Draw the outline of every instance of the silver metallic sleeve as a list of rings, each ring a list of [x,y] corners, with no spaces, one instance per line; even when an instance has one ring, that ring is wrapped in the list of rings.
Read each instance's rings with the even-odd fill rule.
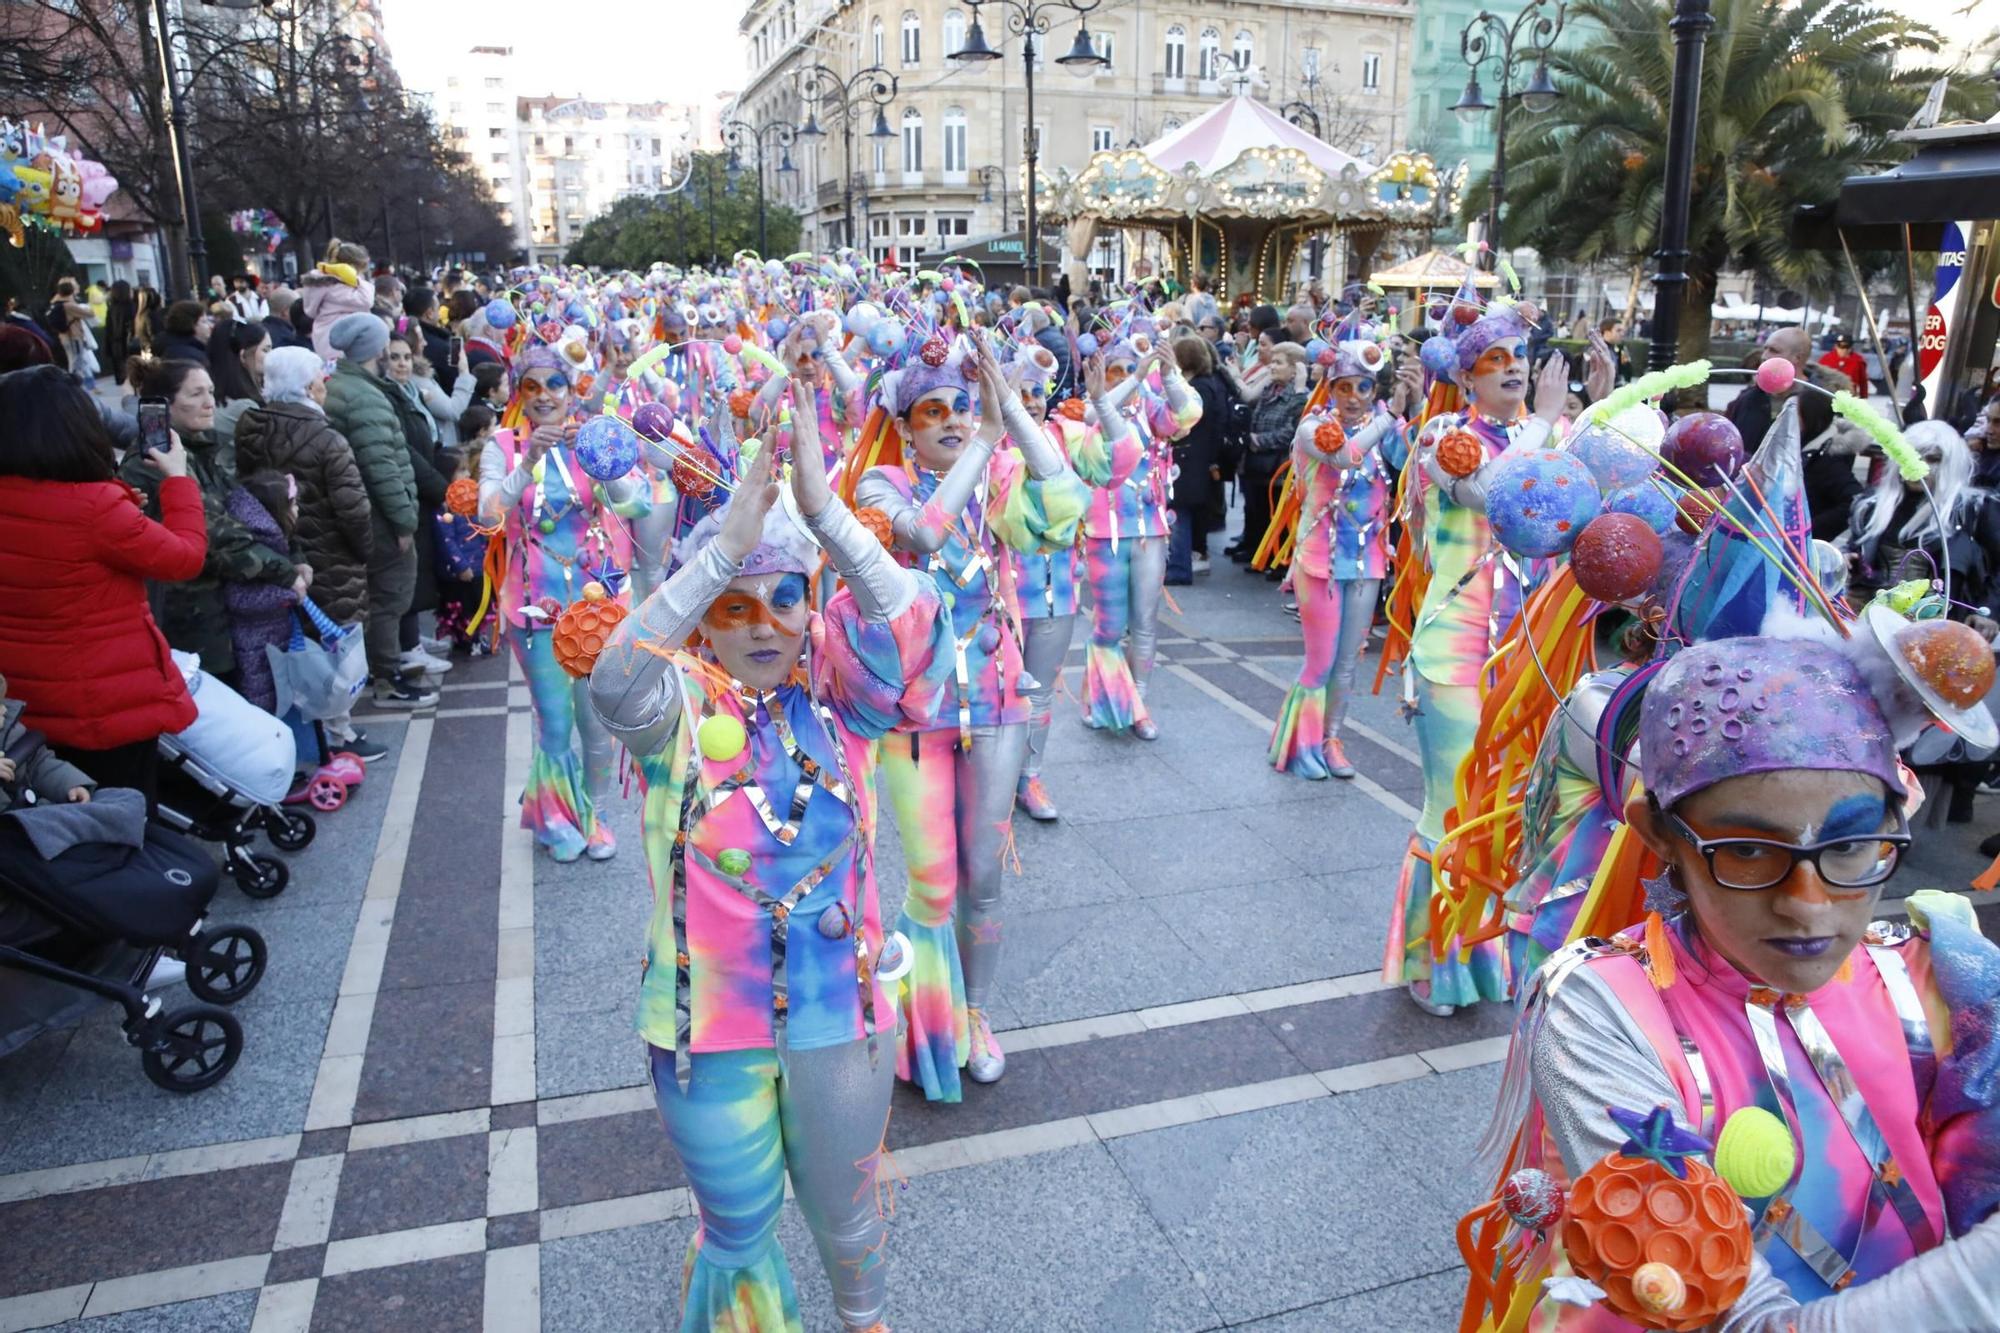
[[[1114,407],[1120,407],[1139,389],[1141,382],[1137,375],[1129,375],[1117,385],[1107,390],[1102,400],[1108,402]]]
[[[678,719],[680,704],[674,669],[665,652],[683,645],[709,606],[740,570],[740,563],[730,561],[713,540],[617,626],[612,638],[595,662],[589,681],[590,702],[608,730],[636,755],[654,752],[670,735]]]
[[[1132,435],[1131,425],[1117,408],[1121,400],[1114,390],[1093,400],[1092,404],[1103,443],[1107,451]],[[1134,384],[1134,380],[1128,379],[1124,384]]]
[[[965,509],[989,462],[995,443],[976,434],[966,443],[960,456],[940,483],[928,506],[906,498],[890,483],[879,477],[864,475],[856,485],[856,499],[858,506],[880,508],[888,517],[899,548],[919,554],[933,554],[944,545],[950,521]],[[941,516],[934,524],[924,517],[927,509]]]
[[[825,340],[821,343],[822,359],[839,392],[844,395],[852,393],[862,385],[861,377],[846,360],[837,342],[837,333],[834,338]]]
[[[818,514],[805,516],[806,524],[852,592],[865,620],[886,623],[904,614],[915,601],[920,591],[918,575],[897,563],[872,532],[865,528],[835,495]]]
[[[1171,365],[1163,368],[1162,379],[1164,394],[1169,407],[1177,416],[1189,406],[1192,391],[1177,367]]]
[[[1958,1240],[1948,1240],[1877,1279],[1801,1307],[1759,1254],[1754,1256],[1751,1277],[1744,1293],[1723,1319],[1711,1326],[1713,1333],[1874,1333],[1893,1328],[1898,1333],[1962,1333],[2000,1328],[2000,1214],[1995,1214]]]
[[[524,453],[520,462],[509,471],[504,450],[496,439],[488,443],[481,455],[479,465],[480,507],[483,515],[502,513],[518,504],[532,478],[532,472]]]
[[[1010,393],[1003,401],[1001,411],[1009,439],[1022,454],[1030,475],[1037,480],[1045,480],[1059,475],[1067,468],[1067,463],[1042,426],[1036,423],[1016,395]]]

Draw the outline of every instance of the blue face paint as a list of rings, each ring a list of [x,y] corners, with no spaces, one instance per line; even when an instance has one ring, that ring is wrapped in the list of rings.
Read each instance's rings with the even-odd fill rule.
[[[1883,797],[1875,793],[1860,793],[1843,797],[1829,809],[1816,836],[1816,841],[1824,842],[1881,832],[1885,820],[1886,806]]]
[[[782,611],[794,607],[804,600],[807,592],[807,581],[804,575],[796,573],[788,573],[782,577],[772,592],[769,601],[773,609]]]

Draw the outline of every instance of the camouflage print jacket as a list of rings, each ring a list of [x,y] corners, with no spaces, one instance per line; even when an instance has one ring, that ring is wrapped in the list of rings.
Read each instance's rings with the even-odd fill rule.
[[[189,474],[200,487],[208,530],[208,547],[203,569],[192,581],[150,586],[156,621],[172,647],[200,655],[203,669],[213,675],[226,675],[236,669],[222,584],[226,582],[280,582],[289,586],[295,576],[291,559],[261,543],[227,511],[227,497],[237,481],[212,432],[183,435]],[[147,515],[159,519],[158,490],[161,475],[145,462],[143,449],[130,450],[121,469],[121,478],[145,495]]]

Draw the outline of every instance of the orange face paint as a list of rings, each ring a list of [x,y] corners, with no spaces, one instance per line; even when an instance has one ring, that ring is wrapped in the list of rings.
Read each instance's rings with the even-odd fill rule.
[[[968,413],[970,409],[969,396],[960,390],[949,399],[931,397],[921,400],[910,409],[909,418],[912,428],[920,430],[940,426],[956,414]]]
[[[1105,372],[1105,380],[1107,388],[1117,386],[1130,376],[1131,370],[1129,366],[1122,362],[1108,365]]]
[[[531,397],[537,396],[546,391],[552,393],[566,393],[569,387],[568,378],[559,372],[550,373],[545,378],[540,372],[529,372],[522,377],[519,385],[524,396]]]
[[[804,600],[807,583],[802,575],[786,574],[771,590],[769,602],[749,590],[727,589],[713,601],[703,617],[704,626],[714,632],[728,632],[764,625],[783,635],[796,636],[801,628],[786,624],[782,617],[800,607]]]
[[[1475,375],[1508,371],[1514,368],[1519,359],[1512,344],[1504,341],[1488,347],[1475,361],[1472,372]]]
[[[1336,403],[1344,413],[1350,415],[1362,409],[1373,401],[1375,390],[1375,383],[1371,378],[1348,376],[1333,381],[1332,394]]]

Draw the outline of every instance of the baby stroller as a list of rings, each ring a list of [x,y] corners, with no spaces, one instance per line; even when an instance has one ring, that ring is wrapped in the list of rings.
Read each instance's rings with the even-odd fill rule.
[[[240,890],[254,898],[271,898],[282,892],[289,882],[289,867],[282,859],[250,851],[252,835],[261,830],[280,851],[300,851],[312,842],[317,827],[310,813],[284,806],[297,754],[291,728],[203,671],[194,655],[173,652],[199,713],[195,722],[181,732],[158,738],[163,762],[158,817],[171,828],[225,846],[225,863]]]
[[[42,1032],[79,1016],[100,996],[122,1006],[126,1040],[139,1049],[146,1077],[168,1091],[191,1092],[213,1085],[227,1075],[242,1053],[241,1023],[225,1008],[252,992],[264,974],[268,955],[262,936],[247,926],[208,926],[204,917],[221,879],[214,860],[200,844],[155,824],[146,825],[142,847],[106,842],[82,842],[44,860],[18,819],[0,816],[0,1057]],[[201,1003],[166,1011],[161,999],[145,992],[146,980],[164,954],[184,961],[187,987]]]

